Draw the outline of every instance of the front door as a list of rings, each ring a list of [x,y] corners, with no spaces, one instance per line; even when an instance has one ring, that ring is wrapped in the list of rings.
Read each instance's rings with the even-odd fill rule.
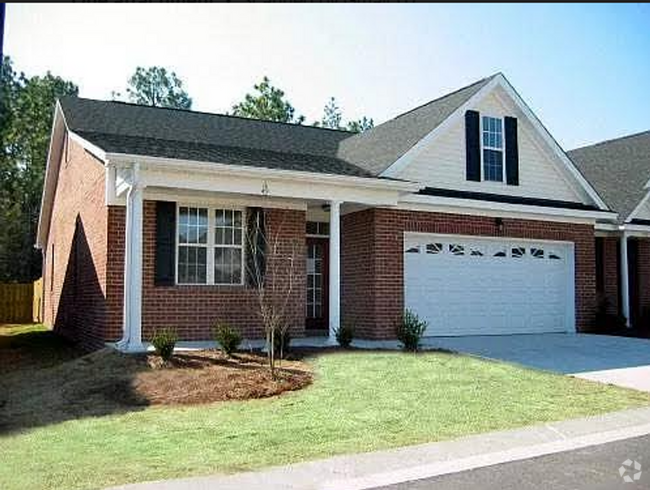
[[[328,291],[329,287],[328,276],[328,261],[329,257],[328,250],[328,240],[321,238],[312,238],[308,237],[306,240],[306,261],[307,279],[306,312],[306,328],[311,329],[328,329]]]

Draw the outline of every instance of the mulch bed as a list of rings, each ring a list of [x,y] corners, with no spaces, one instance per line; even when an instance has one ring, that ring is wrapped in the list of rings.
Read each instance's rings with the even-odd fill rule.
[[[152,405],[187,404],[195,404],[229,400],[240,400],[269,397],[288,391],[299,390],[312,382],[312,374],[308,364],[303,362],[290,360],[276,361],[275,377],[272,377],[267,364],[266,356],[254,353],[239,353],[227,358],[221,351],[207,350],[206,351],[182,352],[175,354],[171,361],[164,363],[158,356],[148,355],[143,359],[151,369],[138,372],[131,383],[133,391]]]
[[[229,357],[216,350],[177,352],[170,362],[165,363],[156,355],[125,355],[110,349],[104,349],[93,353],[70,359],[65,356],[58,363],[54,355],[46,365],[31,362],[21,363],[21,367],[0,374],[0,433],[87,417],[102,416],[140,410],[153,405],[188,405],[269,397],[306,387],[312,382],[312,372],[308,363],[298,360],[285,360],[276,362],[275,378],[270,375],[265,354],[259,353],[239,353]],[[22,344],[21,357],[42,354],[40,349],[31,350],[28,345]],[[16,345],[0,349],[0,358],[15,349]]]

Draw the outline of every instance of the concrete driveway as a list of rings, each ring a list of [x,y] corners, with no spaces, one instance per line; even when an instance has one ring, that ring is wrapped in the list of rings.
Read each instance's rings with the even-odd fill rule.
[[[650,340],[589,334],[532,334],[528,335],[447,337],[427,338],[424,343],[426,347],[439,347],[492,359],[500,360],[597,381],[650,392]]]

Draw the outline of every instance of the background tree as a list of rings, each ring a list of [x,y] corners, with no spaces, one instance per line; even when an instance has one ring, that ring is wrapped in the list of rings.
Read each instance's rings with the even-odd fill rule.
[[[43,76],[28,78],[13,71],[11,59],[5,58],[2,68],[0,94],[0,139],[0,281],[32,281],[41,275],[41,255],[34,247],[51,128],[54,105],[58,98],[69,95],[77,95],[78,89],[76,85],[48,72]]]
[[[324,107],[324,113],[320,123],[316,123],[315,125],[318,126],[331,129],[341,129],[342,115],[341,109],[338,106],[334,97],[330,97],[329,101]]]
[[[372,118],[362,117],[361,119],[350,121],[345,125],[342,124],[343,117],[341,108],[337,105],[335,97],[331,97],[324,107],[322,120],[314,123],[314,126],[332,129],[345,129],[349,131],[358,133],[363,132],[375,126]]]
[[[265,76],[261,83],[254,85],[254,93],[246,94],[243,101],[233,106],[232,114],[236,116],[280,122],[301,124],[304,120],[304,115],[296,116],[294,108],[288,100],[286,100],[284,91],[272,85],[268,77]]]
[[[183,88],[183,83],[177,76],[175,72],[169,71],[163,67],[153,66],[147,68],[141,67],[137,67],[135,72],[129,79],[126,91],[129,101],[139,104],[161,107],[184,109],[190,109],[192,105],[192,100]],[[120,97],[121,93],[113,92],[112,95],[114,99]]]
[[[348,122],[346,130],[358,133],[364,132],[374,127],[374,122],[372,118],[368,118],[364,116],[360,119]]]

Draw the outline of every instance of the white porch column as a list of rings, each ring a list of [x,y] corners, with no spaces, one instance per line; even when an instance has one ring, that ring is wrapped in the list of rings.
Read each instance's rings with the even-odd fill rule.
[[[142,257],[143,217],[143,189],[137,181],[138,169],[134,168],[133,182],[128,191],[126,203],[124,280],[123,319],[123,337],[117,345],[120,350],[127,352],[136,352],[145,350],[142,343],[141,326],[142,291],[142,273],[143,261]]]
[[[624,231],[620,239],[620,255],[621,287],[622,313],[626,319],[626,326],[630,327],[630,313],[629,290],[629,281],[628,258],[628,237]]]
[[[329,341],[335,344],[335,333],[340,324],[340,209],[341,201],[330,201],[330,221],[329,256]]]

